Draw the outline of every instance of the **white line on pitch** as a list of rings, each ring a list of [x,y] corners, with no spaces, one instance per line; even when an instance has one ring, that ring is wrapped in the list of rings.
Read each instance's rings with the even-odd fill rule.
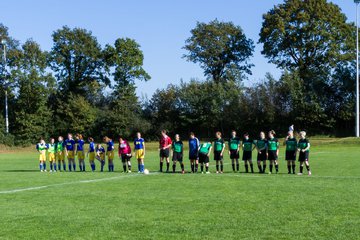
[[[24,188],[8,190],[0,191],[0,194],[8,194],[26,191],[37,190],[52,187],[68,185],[83,183],[91,183],[96,182],[107,181],[117,179],[125,178],[129,177],[142,176],[142,174],[133,174],[129,175],[121,176],[106,178],[102,178],[94,179],[84,180],[69,182],[55,184],[39,186],[35,187]],[[152,175],[156,174],[158,173],[149,173]]]

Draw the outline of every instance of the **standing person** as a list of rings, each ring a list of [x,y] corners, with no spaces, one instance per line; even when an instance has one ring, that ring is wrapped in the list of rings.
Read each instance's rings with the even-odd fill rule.
[[[259,173],[265,173],[266,168],[267,152],[267,141],[265,137],[265,133],[264,132],[260,132],[260,137],[257,141],[256,139],[255,145],[258,152],[257,158],[257,162],[259,171]],[[261,167],[261,163],[262,161],[263,165]]]
[[[296,138],[294,136],[293,131],[289,131],[287,137],[285,138],[284,145],[286,145],[285,159],[287,162],[288,174],[291,174],[291,169],[292,171],[292,173],[295,174],[295,162],[296,158],[297,142]]]
[[[176,167],[176,163],[179,162],[181,166],[182,172],[183,175],[185,173],[184,169],[183,158],[183,143],[180,139],[179,133],[175,135],[175,140],[172,144],[172,153],[173,169],[173,173],[175,173]]]
[[[275,168],[277,174],[278,172],[278,161],[277,163],[279,152],[279,143],[277,138],[275,138],[276,133],[275,132],[274,130],[270,130],[268,134],[269,139],[268,140],[268,159],[270,162],[270,170],[269,174],[271,174],[273,169],[273,165],[275,165]]]
[[[58,170],[61,171],[61,163],[63,167],[63,171],[66,171],[65,155],[64,150],[65,144],[62,136],[59,136],[58,138],[58,142],[56,144],[56,156],[58,163]]]
[[[223,173],[223,154],[225,147],[225,143],[221,136],[222,136],[221,132],[216,132],[216,138],[214,142],[214,159],[216,162],[216,173],[219,173],[219,163],[220,165],[220,173]]]
[[[54,171],[55,173],[57,169],[56,162],[56,157],[55,155],[56,151],[56,147],[55,140],[54,138],[50,138],[50,143],[46,144],[46,147],[48,152],[48,156],[50,167],[50,172]],[[59,167],[60,169],[60,166]]]
[[[305,131],[301,131],[300,134],[300,139],[297,147],[299,152],[300,171],[298,175],[302,175],[303,174],[303,170],[304,162],[309,176],[312,174],[310,169],[309,160],[309,155],[310,143],[308,139],[306,137],[306,133]]]
[[[103,172],[104,171],[105,161],[105,149],[101,144],[97,144],[95,151],[96,151],[96,156],[95,158],[100,161],[101,165],[101,170],[99,171]]]
[[[84,162],[85,156],[84,147],[85,141],[84,143],[83,136],[80,134],[76,134],[76,155],[78,158],[79,165],[80,171],[85,171],[85,160]]]
[[[45,142],[43,138],[40,138],[40,140],[38,144],[37,142],[36,149],[40,154],[39,157],[39,167],[41,172],[46,172],[46,151],[47,147]]]
[[[94,172],[96,167],[95,166],[95,161],[94,163],[95,157],[95,148],[94,139],[91,137],[89,137],[88,140],[89,144],[89,148],[87,154],[88,158],[89,156],[89,161],[92,171],[93,172]]]
[[[210,174],[209,169],[209,159],[212,148],[212,143],[210,142],[204,142],[206,143],[202,143],[199,148],[199,161],[202,175],[204,172],[203,173],[204,168],[204,164],[205,164],[206,172],[206,174]]]
[[[170,153],[170,149],[172,145],[172,141],[170,137],[167,134],[166,130],[162,130],[161,133],[161,138],[159,142],[160,160],[160,172],[164,171],[163,170],[163,162],[165,158],[166,160],[167,169],[166,172],[169,172],[170,161],[169,158]]]
[[[231,133],[231,137],[229,140],[229,153],[232,165],[232,168],[233,172],[238,171],[239,171],[239,154],[241,143],[241,142],[240,138],[236,136],[236,132],[234,129]],[[235,168],[235,163],[236,165],[236,171]]]
[[[131,148],[128,142],[121,137],[120,136],[119,141],[118,153],[123,165],[123,171],[126,172],[131,173],[131,159],[132,155],[131,152]],[[125,170],[128,168],[128,171]]]
[[[69,171],[72,171],[71,167],[73,167],[73,170],[76,171],[75,156],[74,152],[75,150],[75,141],[71,133],[68,133],[68,137],[65,141],[65,149],[66,155],[68,159],[68,165]]]
[[[198,157],[198,153],[200,145],[198,138],[196,138],[194,133],[192,132],[190,133],[189,144],[189,158],[191,165],[191,172],[193,173],[197,173],[198,169],[199,162]]]
[[[242,145],[243,151],[243,155],[242,159],[244,162],[246,173],[248,173],[249,169],[248,163],[249,165],[250,163],[251,173],[254,173],[253,167],[252,156],[252,152],[255,148],[256,147],[253,140],[249,138],[249,134],[245,132],[244,137],[243,143]]]
[[[103,140],[107,145],[107,149],[106,153],[108,160],[108,168],[109,172],[113,172],[114,170],[114,165],[113,161],[114,157],[114,145],[113,140],[106,136],[103,139]]]
[[[143,138],[141,137],[141,133],[139,132],[137,132],[137,136],[134,141],[134,150],[136,158],[138,162],[138,173],[144,173],[145,168],[144,167],[145,149],[145,142]]]

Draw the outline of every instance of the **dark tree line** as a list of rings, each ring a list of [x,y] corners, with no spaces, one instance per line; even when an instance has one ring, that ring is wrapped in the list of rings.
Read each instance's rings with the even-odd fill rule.
[[[314,134],[320,134],[344,136],[353,134],[355,99],[355,25],[348,22],[338,6],[325,0],[287,0],[264,13],[259,42],[263,46],[262,54],[283,71],[281,77],[275,80],[269,72],[262,82],[244,86],[243,81],[251,75],[251,60],[254,50],[254,41],[248,38],[240,27],[231,22],[212,21],[208,23],[197,23],[185,43],[184,59],[199,64],[207,80],[201,81],[192,80],[157,90],[150,99],[140,101],[136,94],[136,81],[148,81],[151,77],[143,68],[144,55],[135,39],[117,38],[114,43],[101,46],[91,32],[85,29],[64,27],[53,32],[53,47],[49,52],[43,51],[37,43],[30,39],[23,44],[9,36],[7,27],[0,24],[0,39],[6,40],[7,62],[0,63],[0,105],[4,106],[4,90],[9,92],[10,134],[0,133],[0,143],[11,144],[31,144],[41,136],[46,137],[64,135],[68,132],[79,132],[97,139],[105,135],[116,138],[120,135],[129,137],[139,130],[149,139],[155,139],[160,129],[168,129],[171,134],[180,133],[184,136],[194,130],[200,137],[212,137],[214,131],[219,130],[226,134],[232,129],[253,134],[261,130],[273,130],[284,133],[288,125],[293,124],[299,129],[305,129]],[[4,109],[1,107],[0,126],[4,129]]]

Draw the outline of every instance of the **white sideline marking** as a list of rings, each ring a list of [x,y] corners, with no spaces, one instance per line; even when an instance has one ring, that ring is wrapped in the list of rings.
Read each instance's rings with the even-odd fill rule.
[[[130,174],[132,175],[127,175],[114,177],[104,178],[93,179],[76,181],[70,182],[60,183],[56,184],[46,185],[34,187],[25,188],[15,189],[10,190],[0,191],[0,194],[8,194],[26,191],[37,190],[52,187],[68,185],[76,184],[81,183],[91,183],[96,182],[107,181],[117,179],[125,178],[129,177],[142,176],[142,174]],[[158,173],[150,173],[150,175],[153,175]]]

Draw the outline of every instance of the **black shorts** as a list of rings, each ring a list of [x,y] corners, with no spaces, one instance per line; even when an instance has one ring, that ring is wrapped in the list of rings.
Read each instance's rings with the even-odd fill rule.
[[[127,154],[121,154],[121,159],[123,163],[129,161],[130,161],[130,160],[132,156],[133,155],[128,156]]]
[[[198,153],[197,152],[195,153],[189,153],[189,159],[192,160],[197,160],[198,158]]]
[[[243,155],[242,159],[243,161],[248,160],[252,160],[252,151],[243,151]]]
[[[304,152],[300,151],[299,157],[298,161],[301,162],[305,161],[309,161],[309,153],[308,151]]]
[[[169,158],[170,152],[168,148],[166,149],[162,149],[160,150],[160,154],[159,154],[161,158]]]
[[[258,153],[257,157],[257,161],[260,161],[267,160],[267,155],[265,150],[262,150],[260,155],[260,153]]]
[[[207,154],[205,154],[199,153],[199,163],[209,163],[209,158]]]
[[[221,156],[221,151],[214,151],[214,160],[219,161],[219,160],[223,160],[223,156]]]
[[[230,150],[230,159],[239,159],[239,155],[240,157],[239,152],[238,150]]]
[[[179,152],[173,152],[172,161],[177,161],[182,162],[183,160],[183,154]]]
[[[296,159],[296,151],[288,151],[288,149],[285,153],[285,160],[290,161],[295,161]]]
[[[268,153],[268,160],[277,160],[278,159],[277,152],[276,150],[269,150]]]

